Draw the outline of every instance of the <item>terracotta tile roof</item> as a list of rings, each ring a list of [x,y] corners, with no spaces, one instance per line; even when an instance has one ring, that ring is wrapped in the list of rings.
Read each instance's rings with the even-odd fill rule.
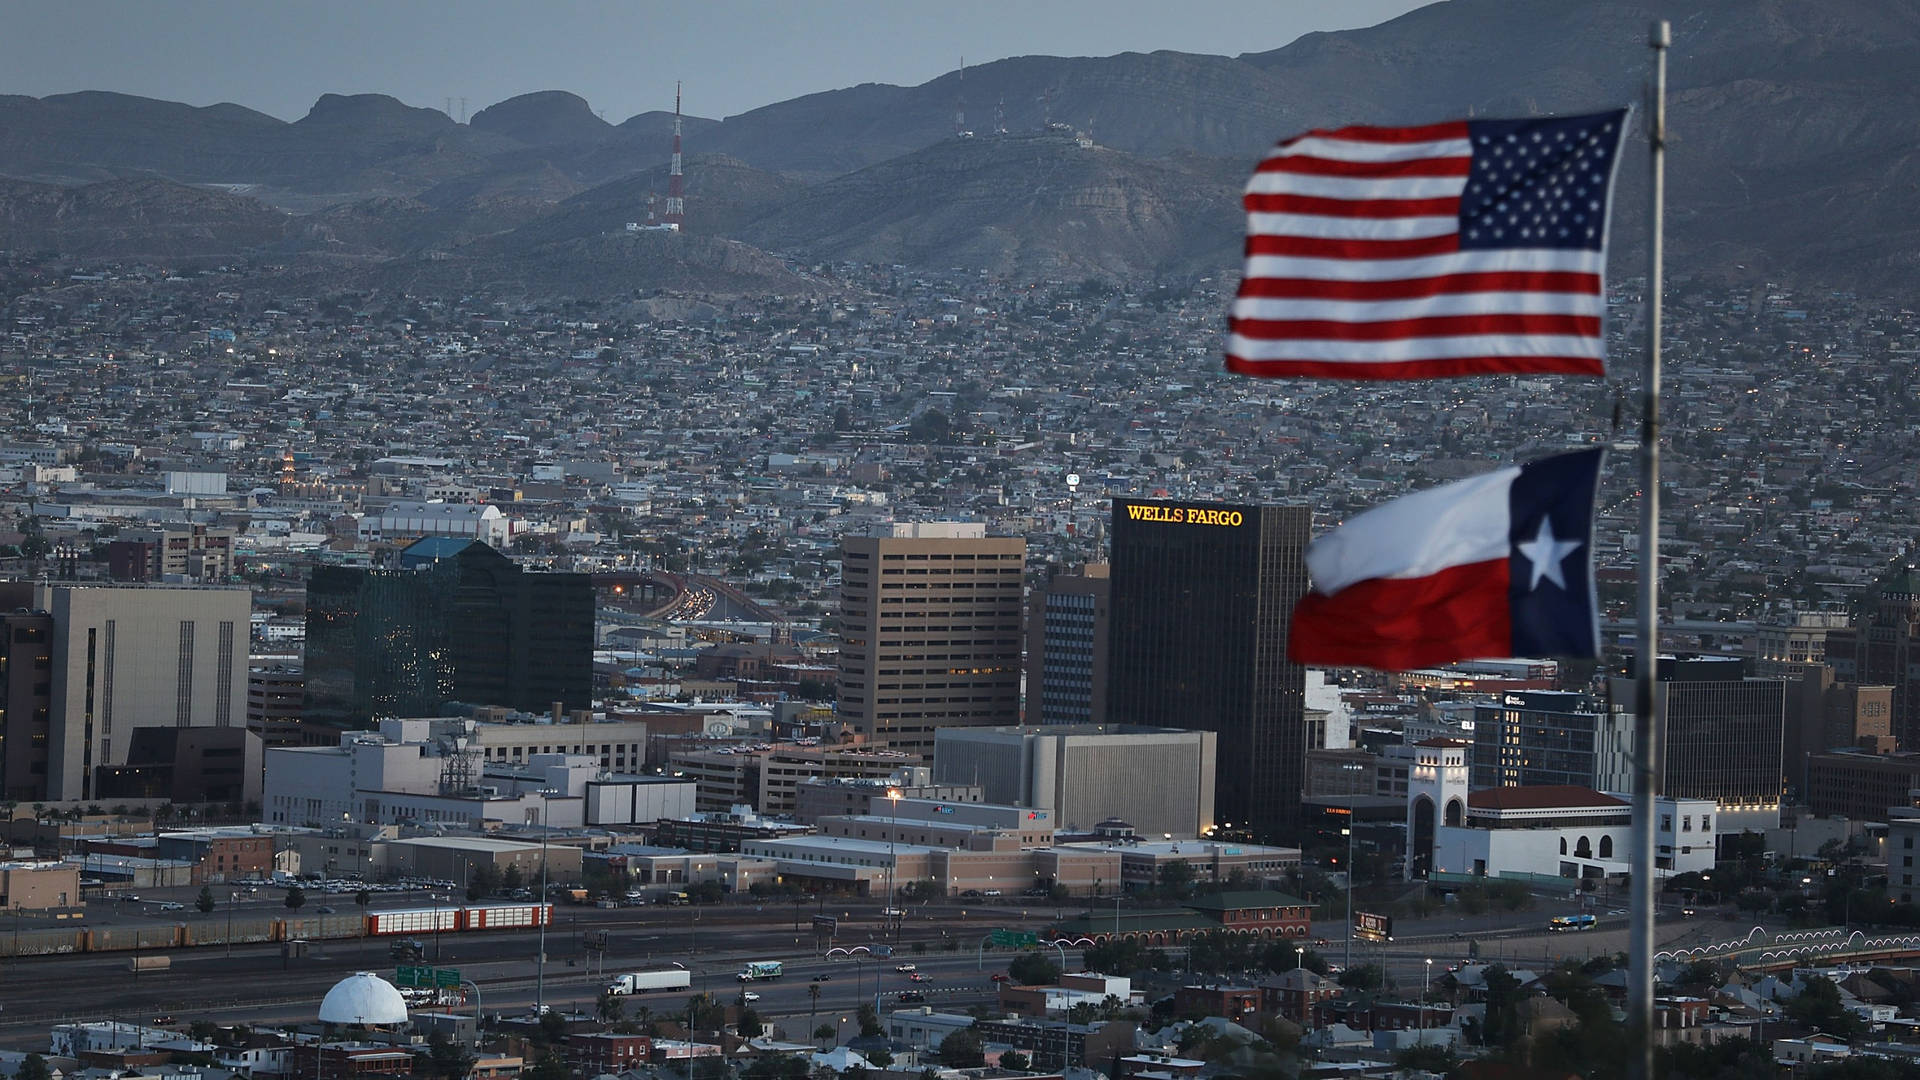
[[[1573,785],[1540,785],[1536,786],[1500,787],[1471,792],[1468,797],[1468,806],[1475,809],[1514,810],[1547,809],[1562,807],[1590,808],[1615,807],[1626,808],[1629,804],[1623,800],[1585,787]]]

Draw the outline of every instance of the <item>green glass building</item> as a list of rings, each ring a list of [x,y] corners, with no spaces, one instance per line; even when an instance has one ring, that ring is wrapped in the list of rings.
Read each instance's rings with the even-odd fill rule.
[[[317,566],[308,583],[304,718],[358,726],[383,716],[436,716],[449,701],[543,712],[559,701],[568,710],[591,705],[594,602],[590,574],[525,572],[489,545],[467,539],[426,538],[406,548],[390,570]]]

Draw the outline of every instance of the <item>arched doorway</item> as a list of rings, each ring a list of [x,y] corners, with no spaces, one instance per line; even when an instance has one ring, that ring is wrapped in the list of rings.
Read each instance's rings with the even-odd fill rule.
[[[1410,848],[1410,865],[1413,876],[1423,879],[1431,868],[1436,827],[1435,823],[1436,809],[1430,796],[1422,795],[1414,800],[1412,814],[1413,818]]]

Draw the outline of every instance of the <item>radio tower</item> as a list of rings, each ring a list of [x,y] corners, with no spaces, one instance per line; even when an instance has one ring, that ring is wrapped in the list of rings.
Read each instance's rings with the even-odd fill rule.
[[[677,81],[670,170],[663,223],[676,230],[681,229],[684,219],[684,192],[682,166],[681,86]]]
[[[961,57],[958,73],[959,79],[955,109],[955,137],[964,138],[969,134],[966,127],[965,114],[964,78],[965,72],[964,57]]]

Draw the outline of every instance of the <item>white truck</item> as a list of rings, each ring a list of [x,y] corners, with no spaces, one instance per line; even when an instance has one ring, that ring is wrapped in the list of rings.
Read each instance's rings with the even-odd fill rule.
[[[783,962],[779,961],[749,961],[736,977],[739,982],[749,982],[779,979],[782,975]]]
[[[653,971],[630,972],[617,975],[612,983],[606,987],[606,993],[614,995],[628,995],[660,990],[684,990],[690,988],[690,973],[679,968]]]

